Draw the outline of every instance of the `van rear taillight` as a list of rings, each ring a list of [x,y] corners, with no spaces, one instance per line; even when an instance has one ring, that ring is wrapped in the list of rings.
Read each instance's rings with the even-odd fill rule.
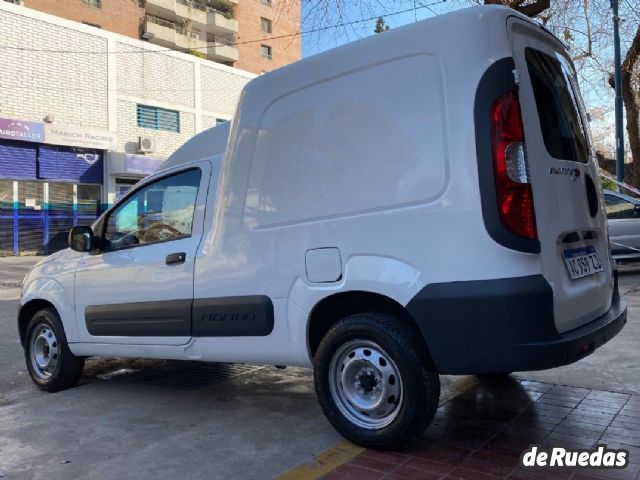
[[[507,230],[515,235],[533,240],[537,240],[537,231],[527,155],[518,95],[516,91],[510,91],[498,97],[491,107],[491,134],[497,204],[501,221]]]

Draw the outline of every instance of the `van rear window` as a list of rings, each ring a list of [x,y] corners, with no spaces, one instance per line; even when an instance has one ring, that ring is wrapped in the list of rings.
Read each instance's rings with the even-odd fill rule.
[[[556,159],[575,161],[588,163],[589,149],[580,110],[576,87],[568,70],[559,60],[532,48],[526,48],[525,54],[528,70],[532,85],[544,142],[548,153]]]

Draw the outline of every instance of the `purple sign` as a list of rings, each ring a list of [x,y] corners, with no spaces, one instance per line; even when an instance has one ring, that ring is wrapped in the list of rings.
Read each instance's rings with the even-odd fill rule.
[[[147,175],[154,173],[163,161],[163,160],[156,158],[139,155],[133,155],[127,154],[125,157],[125,170],[127,173],[131,173]]]
[[[42,143],[44,140],[44,125],[43,123],[0,118],[0,138],[5,139]]]

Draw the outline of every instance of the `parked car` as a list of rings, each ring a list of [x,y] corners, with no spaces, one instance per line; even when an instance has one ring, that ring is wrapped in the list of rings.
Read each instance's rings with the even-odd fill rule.
[[[304,60],[252,80],[243,91],[234,121],[198,135],[183,146],[155,174],[143,180],[90,227],[75,226],[68,237],[71,248],[40,262],[24,280],[18,324],[29,371],[37,386],[50,392],[73,386],[79,380],[85,357],[96,355],[313,366],[317,396],[329,421],[347,438],[363,446],[392,447],[407,442],[426,428],[437,408],[440,391],[439,374],[479,374],[544,369],[577,361],[615,336],[626,322],[626,306],[619,296],[596,179],[598,172],[584,128],[586,120],[572,63],[561,42],[535,22],[504,7],[487,6],[467,9],[403,27]]]
[[[635,198],[618,192],[607,190],[603,190],[608,220],[610,245],[613,257],[619,262],[631,261],[640,259],[640,199]]]

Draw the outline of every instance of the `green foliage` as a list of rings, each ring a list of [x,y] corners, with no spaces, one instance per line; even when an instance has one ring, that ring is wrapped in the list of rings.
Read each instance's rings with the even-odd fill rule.
[[[190,49],[188,53],[197,57],[205,59],[207,58],[206,54],[198,50],[196,50]]]
[[[618,185],[613,181],[601,175],[601,180],[603,189],[611,190],[614,191],[618,191]]]
[[[225,18],[230,19],[234,18],[235,4],[229,0],[196,0],[195,4],[200,7],[208,7],[213,9],[221,13]]]

